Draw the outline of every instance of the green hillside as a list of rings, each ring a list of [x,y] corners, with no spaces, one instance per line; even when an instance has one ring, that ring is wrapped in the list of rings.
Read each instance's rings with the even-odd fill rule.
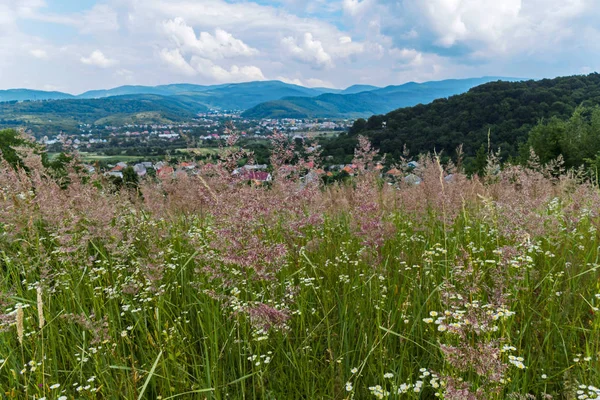
[[[374,116],[367,121],[358,119],[348,136],[340,137],[327,143],[325,150],[327,154],[348,155],[352,153],[347,147],[352,147],[358,134],[367,135],[372,139],[374,145],[392,156],[399,157],[405,144],[412,154],[436,150],[452,155],[457,147],[462,144],[466,155],[473,157],[482,146],[487,146],[489,131],[492,148],[501,147],[503,157],[518,156],[521,144],[527,140],[529,131],[541,120],[556,117],[563,119],[570,118],[577,106],[594,106],[600,104],[600,74],[594,73],[586,76],[575,76],[535,81],[511,82],[492,82],[474,88],[463,94],[435,101],[430,104],[398,109],[386,115]]]
[[[405,107],[428,103],[436,99],[450,96],[464,92],[475,86],[497,80],[516,80],[513,78],[486,77],[480,78],[449,80],[435,82],[417,83],[413,82],[398,86],[390,86],[383,88],[376,88],[369,86],[356,86],[348,88],[346,94],[324,94],[311,98],[305,98],[291,97],[260,104],[246,111],[243,115],[248,118],[349,118],[364,117],[389,112],[399,107]]]
[[[140,121],[147,123],[156,122],[156,123],[177,121],[193,117],[200,111],[207,111],[206,107],[184,99],[154,95],[134,95],[128,96],[111,97],[102,99],[77,99],[11,103],[0,103],[0,125],[23,125],[34,130],[44,127],[50,126],[62,129],[74,129],[79,123],[102,124],[113,124],[132,123]]]

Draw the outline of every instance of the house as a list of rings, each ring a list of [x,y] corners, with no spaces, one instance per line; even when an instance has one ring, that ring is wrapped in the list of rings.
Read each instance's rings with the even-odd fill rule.
[[[242,179],[246,180],[251,181],[256,184],[260,184],[263,182],[272,182],[272,176],[270,173],[263,171],[255,171],[241,170],[239,169],[235,171],[234,170],[233,175],[239,175]]]
[[[119,171],[110,171],[105,173],[105,176],[110,177],[121,178],[122,180],[123,176],[123,173]]]
[[[405,177],[404,178],[404,182],[408,184],[416,185],[420,185],[422,181],[423,180],[419,177],[413,174],[410,174]]]
[[[189,162],[181,162],[179,166],[180,169],[187,170],[192,170],[197,166],[193,163]]]
[[[393,177],[397,177],[403,174],[402,173],[402,172],[396,168],[393,168],[386,173],[386,174]]]
[[[141,164],[135,164],[133,168],[137,175],[141,177],[145,176],[147,174],[147,170],[145,166],[144,165],[140,163]]]
[[[412,161],[407,164],[409,168],[413,168],[414,169],[419,167],[419,166],[418,162],[414,161]]]
[[[353,175],[354,173],[354,169],[351,165],[347,165],[341,170],[343,171],[349,174],[349,175]]]
[[[259,164],[255,165],[246,165],[243,167],[247,170],[265,170],[267,169],[267,165],[263,164]]]
[[[175,171],[173,167],[169,166],[163,166],[161,169],[157,170],[157,176],[162,179],[173,177]]]

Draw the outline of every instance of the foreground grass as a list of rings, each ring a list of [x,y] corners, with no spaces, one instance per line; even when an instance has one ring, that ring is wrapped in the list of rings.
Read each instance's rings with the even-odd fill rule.
[[[371,203],[356,199],[357,204],[314,210],[324,218],[293,227],[281,191],[243,187],[222,194],[212,183],[194,181],[198,188],[209,188],[220,206],[188,212],[172,207],[166,215],[120,195],[106,195],[117,212],[102,228],[92,224],[92,207],[81,208],[87,219],[53,221],[36,212],[35,199],[42,191],[10,197],[4,185],[4,207],[14,207],[0,222],[0,247],[2,326],[0,337],[0,396],[19,399],[151,398],[250,399],[444,398],[449,399],[554,398],[598,398],[600,341],[597,209],[574,207],[582,199],[572,193],[545,200],[529,211],[540,218],[541,235],[527,231],[526,220],[510,220],[506,205],[499,199],[463,200],[461,209],[448,210],[433,203],[417,213],[399,200],[389,201],[400,192],[368,182]],[[362,195],[366,186],[318,191],[319,204]],[[29,212],[20,226],[8,217],[18,210]],[[76,213],[76,206],[63,204],[64,215]],[[82,196],[83,188],[63,196]],[[297,219],[311,212],[296,209]],[[469,187],[454,189],[466,197]],[[164,181],[162,189],[175,196]]]

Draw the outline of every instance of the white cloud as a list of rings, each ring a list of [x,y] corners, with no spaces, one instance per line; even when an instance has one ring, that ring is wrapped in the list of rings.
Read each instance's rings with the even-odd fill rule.
[[[373,3],[376,1],[370,0],[343,0],[343,11],[353,16],[358,16],[366,14],[369,9],[373,7]]]
[[[118,31],[120,27],[118,20],[118,16],[115,10],[106,5],[99,4],[96,5],[90,10],[84,13],[81,18],[75,17],[73,22],[79,29],[81,33],[89,34]]]
[[[310,87],[333,88],[335,88],[335,85],[328,81],[319,79],[317,78],[310,78],[305,81],[306,82],[305,86]]]
[[[212,60],[197,56],[193,56],[189,62],[186,60],[178,49],[171,50],[163,49],[160,53],[160,57],[165,63],[169,65],[174,72],[188,76],[202,76],[209,79],[214,82],[226,83],[229,82],[241,82],[267,80],[266,79],[261,69],[255,66],[241,66],[233,65],[228,68],[215,64]]]
[[[58,12],[50,0],[0,0],[0,87],[31,85],[40,88],[50,82],[71,91],[83,91],[91,86],[106,87],[121,84],[159,84],[183,81],[205,84],[218,82],[276,78],[307,86],[333,85],[341,87],[357,83],[382,85],[402,83],[407,80],[424,80],[487,75],[538,77],[577,73],[598,64],[600,49],[600,2],[596,0],[221,0],[99,0],[88,10],[70,13]],[[94,71],[93,83],[89,78],[89,65],[105,66]],[[56,35],[52,24],[64,25]],[[90,52],[101,48],[101,56]]]
[[[224,30],[217,28],[214,35],[207,32],[201,32],[199,37],[197,37],[192,27],[188,26],[182,18],[177,18],[167,21],[163,24],[165,31],[168,35],[178,46],[183,53],[188,53],[200,55],[213,60],[241,56],[252,56],[258,54],[258,50],[254,49]]]
[[[91,53],[89,57],[81,57],[80,60],[83,64],[90,65],[102,68],[107,68],[118,64],[117,60],[110,59],[105,56],[100,50],[96,50]]]
[[[279,76],[275,79],[285,83],[292,84],[300,86],[309,87],[331,88],[335,88],[335,85],[328,81],[315,78],[309,78],[305,80],[298,78],[288,78],[284,76]]]
[[[332,68],[335,66],[332,58],[325,50],[321,41],[314,39],[312,33],[306,32],[300,41],[292,37],[285,37],[281,42],[285,51],[297,60],[307,63],[317,68]]]
[[[42,49],[32,49],[31,51],[30,49],[30,54],[34,57],[40,59],[47,59],[48,57],[48,55],[46,51]]]
[[[417,67],[424,63],[424,58],[423,53],[418,51],[414,49],[409,49],[405,48],[401,49],[394,48],[389,51],[390,55],[401,61],[406,65]]]
[[[160,58],[173,69],[177,72],[185,75],[192,76],[196,74],[196,70],[185,60],[181,53],[179,49],[169,50],[164,48],[160,53]]]
[[[507,32],[511,31],[518,22],[519,14],[522,8],[522,0],[505,0],[501,1],[493,0],[423,0],[419,2],[422,13],[438,36],[437,43],[442,46],[449,47],[463,40],[472,39],[495,42]]]
[[[224,83],[231,82],[261,81],[266,79],[261,69],[255,66],[241,66],[233,65],[227,69],[214,63],[210,60],[200,57],[194,56],[190,62],[199,74],[216,81]]]
[[[301,79],[297,78],[290,78],[283,76],[279,76],[275,79],[277,80],[288,84],[291,84],[300,86],[304,86],[304,84]]]
[[[28,12],[20,16],[32,20],[68,26],[75,28],[81,33],[86,34],[96,34],[114,32],[118,31],[120,27],[118,20],[118,13],[112,8],[105,4],[97,4],[92,8],[83,12],[67,14],[45,13],[40,12],[32,7],[27,8]],[[27,0],[33,2],[37,0]]]

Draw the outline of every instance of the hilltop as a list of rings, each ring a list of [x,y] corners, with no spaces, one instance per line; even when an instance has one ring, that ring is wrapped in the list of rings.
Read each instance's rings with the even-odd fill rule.
[[[372,116],[368,121],[358,119],[350,133],[329,142],[326,146],[326,153],[349,156],[359,134],[368,136],[376,147],[395,158],[399,158],[405,145],[414,154],[436,150],[451,156],[461,143],[466,156],[473,157],[482,146],[487,146],[489,131],[491,144],[494,149],[501,148],[503,157],[517,156],[521,145],[527,140],[528,133],[540,120],[556,117],[564,119],[570,117],[577,106],[595,106],[600,104],[600,74],[594,74],[517,82],[492,82],[472,88],[466,93],[434,101],[430,104],[398,109],[385,115]]]

